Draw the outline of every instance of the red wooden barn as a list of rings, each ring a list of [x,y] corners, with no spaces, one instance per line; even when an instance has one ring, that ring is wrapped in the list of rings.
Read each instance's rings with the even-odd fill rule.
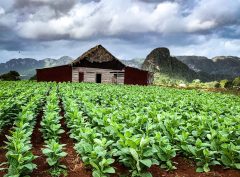
[[[151,74],[147,71],[142,70],[131,67],[125,65],[119,60],[115,57],[102,46],[98,45],[84,53],[84,54],[75,60],[71,63],[66,65],[58,66],[49,68],[37,69],[37,81],[45,81],[68,82],[84,82],[105,83],[127,84],[140,85],[147,85],[151,83]]]

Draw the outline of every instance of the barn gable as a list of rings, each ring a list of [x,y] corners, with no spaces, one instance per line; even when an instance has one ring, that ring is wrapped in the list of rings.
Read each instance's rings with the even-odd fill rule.
[[[82,67],[97,68],[108,69],[119,70],[123,70],[125,67],[126,66],[102,46],[101,45],[97,45],[89,50],[72,62],[72,66],[75,67]]]

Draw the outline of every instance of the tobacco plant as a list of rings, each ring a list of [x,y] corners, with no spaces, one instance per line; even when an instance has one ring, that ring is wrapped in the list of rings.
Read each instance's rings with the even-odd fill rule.
[[[169,170],[172,170],[177,168],[173,165],[172,159],[176,156],[176,149],[170,143],[167,137],[166,136],[162,136],[161,133],[158,132],[154,138],[153,151],[156,154],[161,165],[161,168],[165,168]]]
[[[67,154],[67,153],[63,151],[64,144],[59,144],[56,140],[52,139],[48,141],[47,140],[47,144],[43,146],[46,147],[42,149],[43,154],[47,157],[47,162],[50,167],[51,167],[50,172],[51,176],[55,177],[59,177],[61,174],[65,174],[63,175],[66,176],[66,166],[61,164],[60,165],[60,160],[68,155]]]
[[[93,174],[92,172],[93,177],[97,177],[102,176],[100,177],[105,177],[109,176],[107,174],[115,173],[115,169],[111,166],[114,162],[111,151],[109,151],[107,150],[109,146],[114,142],[110,140],[108,142],[106,138],[102,138],[104,139],[94,139],[93,142],[88,141],[85,139],[76,144],[75,148],[79,154],[80,154],[82,159],[85,164],[90,165],[93,167]]]
[[[129,167],[133,177],[136,176],[140,176],[138,177],[145,176],[143,177],[151,176],[151,174],[147,172],[145,172],[145,170],[155,164],[158,165],[159,163],[156,158],[155,160],[154,154],[156,149],[152,148],[150,143],[151,139],[152,138],[146,137],[143,136],[145,135],[132,135],[132,132],[127,130],[124,135],[120,135],[120,138],[116,144],[117,149],[114,149],[114,156],[118,157],[120,162],[122,162],[125,166]]]

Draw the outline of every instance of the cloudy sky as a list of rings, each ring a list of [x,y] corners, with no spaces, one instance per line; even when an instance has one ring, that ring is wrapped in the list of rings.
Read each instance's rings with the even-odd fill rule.
[[[75,57],[79,56],[88,49],[98,44],[102,44],[104,46],[116,56],[121,59],[129,59],[137,57],[144,57],[153,49],[157,47],[168,47],[173,55],[202,55],[210,57],[221,55],[231,55],[240,56],[240,0],[0,0],[0,62],[4,62],[12,58],[29,57],[40,59],[50,57],[57,58],[64,55]]]

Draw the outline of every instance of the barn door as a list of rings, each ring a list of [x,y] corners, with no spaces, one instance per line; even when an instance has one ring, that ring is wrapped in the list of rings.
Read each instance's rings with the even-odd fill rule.
[[[100,74],[96,74],[96,83],[101,83],[102,81],[102,75]]]
[[[83,72],[79,72],[79,82],[83,82],[84,80],[84,73]]]

